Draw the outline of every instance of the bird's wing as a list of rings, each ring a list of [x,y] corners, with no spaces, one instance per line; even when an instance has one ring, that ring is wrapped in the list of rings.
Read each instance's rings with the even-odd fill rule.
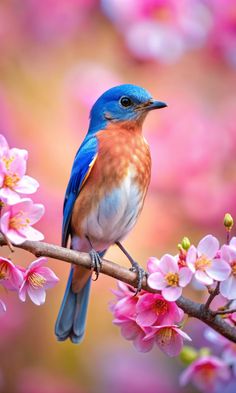
[[[92,136],[90,137],[86,137],[75,157],[73,165],[69,182],[67,188],[64,202],[63,213],[62,243],[62,247],[66,247],[69,235],[70,235],[70,224],[71,216],[74,204],[84,183],[88,177],[97,157],[98,147],[98,142],[96,136]]]

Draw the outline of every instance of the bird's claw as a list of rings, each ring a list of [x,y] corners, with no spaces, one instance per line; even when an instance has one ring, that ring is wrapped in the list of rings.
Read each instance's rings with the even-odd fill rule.
[[[91,269],[93,269],[95,273],[95,277],[94,281],[96,281],[98,279],[102,264],[102,260],[99,254],[93,248],[89,253],[91,260]]]
[[[141,268],[137,262],[133,262],[131,267],[130,270],[137,273],[137,287],[134,296],[135,296],[141,291],[142,287],[143,278],[148,276],[147,275],[147,274],[143,268]]]

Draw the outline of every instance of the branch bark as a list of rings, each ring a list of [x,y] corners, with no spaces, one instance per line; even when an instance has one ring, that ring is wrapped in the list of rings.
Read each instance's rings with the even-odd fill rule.
[[[41,257],[43,256],[52,258],[77,265],[83,266],[90,269],[91,261],[89,254],[72,250],[55,245],[43,242],[31,241],[26,241],[22,244],[18,245],[14,245],[14,247],[23,249],[33,254],[37,257]],[[215,312],[206,308],[204,304],[200,304],[189,299],[187,299],[182,296],[175,302],[184,312],[190,316],[200,320],[231,341],[236,343],[236,329],[223,320],[219,315],[215,315]],[[137,288],[137,283],[136,274],[128,269],[110,261],[103,259],[101,270],[102,273],[131,285]],[[158,293],[148,286],[146,278],[144,278],[142,288],[147,291],[153,293]],[[6,246],[8,241],[0,234],[0,246]]]

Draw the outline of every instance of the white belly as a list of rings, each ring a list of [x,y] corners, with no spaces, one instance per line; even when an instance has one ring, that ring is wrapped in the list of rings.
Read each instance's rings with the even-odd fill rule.
[[[113,190],[105,195],[99,205],[97,205],[90,215],[84,219],[81,226],[82,226],[83,231],[92,241],[93,248],[98,251],[101,251],[108,248],[108,247],[116,242],[121,240],[128,234],[135,224],[142,207],[145,195],[144,192],[141,192],[138,186],[134,181],[134,175],[132,169],[128,173],[126,178],[118,189]],[[87,252],[90,248],[87,239],[74,236],[72,240],[72,245],[74,249],[76,249]]]

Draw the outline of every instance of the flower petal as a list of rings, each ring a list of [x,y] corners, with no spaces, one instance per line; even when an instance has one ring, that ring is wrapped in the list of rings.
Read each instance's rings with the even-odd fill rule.
[[[160,329],[156,337],[156,341],[158,346],[160,350],[166,354],[171,357],[178,356],[182,348],[183,344],[183,340],[181,336],[174,330],[170,327],[171,328],[165,327],[167,328]]]
[[[166,254],[160,259],[159,266],[159,270],[164,274],[170,273],[168,272],[177,273],[179,270],[178,263],[176,259],[171,255],[170,254]]]
[[[33,303],[37,305],[41,305],[45,303],[46,296],[46,292],[44,288],[38,288],[36,289],[29,285],[27,291],[29,296]]]
[[[143,311],[139,313],[138,314],[136,320],[137,324],[141,326],[150,326],[154,324],[156,322],[157,318],[157,314],[154,310],[150,309],[148,310]]]
[[[197,250],[195,246],[191,245],[187,253],[186,260],[187,265],[194,274],[195,270],[195,264],[197,257]]]
[[[217,238],[211,235],[207,235],[200,241],[197,248],[198,252],[200,255],[204,255],[211,259],[215,257],[219,248],[219,242]]]
[[[198,270],[197,270],[195,274],[195,276],[196,280],[197,280],[202,283],[206,285],[212,285],[213,283],[213,279],[207,275],[204,271]]]
[[[150,257],[147,262],[147,269],[149,273],[153,273],[154,272],[159,271],[158,265],[159,267],[159,261],[158,259],[154,257]]]
[[[220,293],[225,297],[230,300],[236,299],[236,277],[232,275],[226,280],[221,282],[220,285]]]
[[[212,260],[211,266],[206,268],[206,272],[211,278],[215,280],[220,281],[226,280],[229,276],[231,272],[231,269],[228,263],[221,259],[216,259]]]
[[[144,341],[144,334],[141,334],[137,335],[133,342],[134,345],[137,350],[137,351],[145,353],[150,351],[153,347],[154,343],[154,338],[147,340]]]
[[[184,287],[189,284],[192,278],[193,274],[193,273],[188,267],[184,267],[180,269],[179,274],[179,285],[182,287]]]
[[[163,289],[162,292],[163,297],[168,301],[175,301],[181,296],[182,292],[182,288],[178,287],[167,287]]]
[[[159,272],[155,272],[155,273],[150,274],[147,281],[149,286],[154,289],[161,290],[166,287],[166,280],[164,278],[163,274]]]
[[[17,192],[23,193],[26,194],[30,194],[35,193],[39,186],[39,183],[33,178],[29,176],[25,175],[20,179],[14,188]]]
[[[26,226],[21,228],[20,228],[18,232],[24,237],[24,241],[26,240],[39,241],[44,239],[44,235],[41,232],[30,226]]]
[[[0,199],[5,203],[9,205],[12,205],[19,202],[20,200],[20,196],[13,190],[7,187],[5,187],[0,190]]]

